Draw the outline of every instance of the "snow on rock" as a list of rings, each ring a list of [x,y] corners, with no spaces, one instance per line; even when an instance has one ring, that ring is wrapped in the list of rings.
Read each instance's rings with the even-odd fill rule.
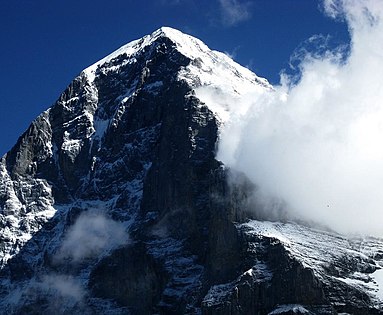
[[[190,64],[180,71],[178,76],[180,80],[184,80],[194,89],[196,96],[210,108],[223,122],[228,120],[233,115],[242,115],[246,113],[248,109],[264,92],[273,89],[266,79],[258,77],[250,70],[238,64],[225,54],[217,51],[212,50],[200,40],[196,38],[169,27],[162,27],[151,34],[122,46],[114,52],[84,70],[83,73],[91,83],[96,79],[98,69],[104,74],[117,71],[123,66],[127,64],[132,64],[136,62],[136,55],[161,37],[166,37],[172,41],[179,52],[191,60]],[[108,66],[108,63],[122,55],[125,60],[117,66],[113,65]],[[159,82],[145,88],[151,89],[156,87],[162,83]]]
[[[79,153],[81,149],[82,144],[82,140],[80,139],[71,139],[69,138],[69,134],[68,132],[64,132],[64,137],[63,142],[61,148],[61,150],[67,154],[70,158],[73,163],[75,159]]]
[[[192,62],[179,73],[179,78],[186,81],[194,89],[196,96],[212,110],[223,123],[239,115],[244,115],[252,104],[253,105],[262,94],[272,89],[271,85],[264,79],[258,77],[248,69],[237,64],[231,59],[224,54],[219,52],[210,50],[206,46],[206,50],[201,50],[200,57],[195,58]]]
[[[383,269],[378,269],[371,275],[377,286],[377,288],[375,289],[377,297],[383,302]]]
[[[31,239],[33,235],[41,229],[44,224],[55,215],[56,210],[53,206],[53,201],[51,197],[51,187],[45,180],[35,179],[31,184],[27,185],[21,182],[12,183],[8,178],[4,178],[9,184],[7,193],[9,198],[4,209],[0,209],[0,223],[2,227],[0,230],[0,239],[1,243],[0,250],[0,269],[4,267],[8,260],[18,253],[25,244]],[[11,184],[23,185],[21,192],[21,200],[16,196],[14,187]],[[39,189],[40,195],[33,203],[29,201],[33,193]],[[4,166],[0,162],[1,172],[1,177],[8,177],[4,171]]]
[[[268,314],[269,315],[285,314],[285,313],[289,312],[295,314],[313,314],[307,310],[307,309],[300,305],[293,304],[289,304],[287,305],[281,305],[276,309]]]
[[[383,273],[380,266],[383,264],[383,256],[379,255],[383,249],[383,240],[375,238],[350,238],[330,231],[326,231],[308,227],[294,223],[287,223],[260,221],[252,220],[242,225],[249,234],[254,234],[260,237],[265,237],[275,239],[282,243],[288,252],[306,267],[312,269],[317,277],[325,283],[332,285],[339,283],[355,288],[367,294],[375,301],[376,305],[382,305],[383,301],[382,288],[383,290]]]

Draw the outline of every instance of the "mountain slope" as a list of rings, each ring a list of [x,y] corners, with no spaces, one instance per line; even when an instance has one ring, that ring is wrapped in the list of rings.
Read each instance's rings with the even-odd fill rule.
[[[289,225],[290,243],[258,231],[263,222],[253,221],[246,224],[246,199],[253,187],[246,179],[235,187],[227,185],[228,170],[214,157],[221,126],[240,113],[245,113],[250,103],[237,101],[242,98],[257,97],[273,89],[268,82],[237,64],[224,54],[213,51],[197,39],[170,28],[161,28],[150,35],[129,43],[83,71],[73,80],[54,105],[39,116],[0,162],[0,281],[1,309],[10,314],[51,314],[55,312],[77,314],[286,314],[293,312],[331,314],[341,311],[362,314],[379,312],[380,300],[374,296],[374,285],[360,285],[359,281],[371,284],[373,278],[368,276],[380,268],[380,252],[373,256],[353,247],[352,264],[338,257],[349,256],[351,248],[344,238],[330,264],[324,267],[321,259],[307,259],[301,255],[301,242],[294,238],[305,230],[309,239],[314,235],[318,245],[329,237],[332,241],[340,236]],[[323,250],[306,254],[319,256],[331,249],[322,246]],[[381,240],[374,240],[374,246],[381,246]]]

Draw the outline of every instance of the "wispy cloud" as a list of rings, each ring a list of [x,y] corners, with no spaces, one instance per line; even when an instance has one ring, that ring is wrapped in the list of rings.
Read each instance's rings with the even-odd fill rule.
[[[87,307],[84,303],[84,298],[87,293],[82,282],[69,275],[62,275],[54,273],[49,273],[49,274],[33,277],[25,286],[21,286],[12,291],[5,299],[7,300],[6,307],[6,312],[10,313],[14,313],[15,309],[20,309],[20,306],[39,305],[41,313],[48,314],[73,314],[75,310],[75,314],[90,314],[87,311]]]
[[[242,2],[238,0],[218,0],[220,6],[222,23],[227,26],[233,26],[239,23],[247,20],[251,18],[251,14],[250,10],[251,6],[251,2]]]
[[[84,266],[82,263],[87,259],[99,259],[102,255],[106,255],[115,248],[129,244],[129,236],[124,223],[114,220],[103,213],[102,210],[97,207],[80,214],[72,226],[70,226],[65,233],[60,247],[51,259],[55,267],[49,271],[49,268],[40,270],[26,285],[16,288],[5,298],[8,312],[12,313],[13,309],[19,309],[21,305],[27,306],[40,304],[40,310],[45,314],[93,314],[94,310],[90,311],[89,307],[86,302],[87,297],[89,293],[82,277],[78,273]]]
[[[99,255],[105,251],[128,243],[129,240],[128,235],[122,223],[110,219],[101,214],[92,212],[82,213],[75,223],[68,231],[60,249],[55,258],[56,262],[61,261],[63,259],[69,259],[75,263],[79,262],[85,259]]]
[[[75,280],[72,276],[67,275],[53,274],[49,274],[43,276],[41,280],[38,284],[43,290],[50,292],[57,292],[54,295],[73,299],[75,301],[81,301],[85,295],[85,291],[80,282]]]
[[[231,52],[227,51],[224,51],[225,54],[232,59],[235,59],[237,56],[238,51],[240,50],[241,46],[236,46]]]

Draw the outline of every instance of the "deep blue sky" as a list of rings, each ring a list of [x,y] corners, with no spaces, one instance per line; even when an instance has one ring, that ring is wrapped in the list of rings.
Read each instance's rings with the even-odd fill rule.
[[[75,76],[83,69],[128,42],[150,33],[161,26],[170,26],[200,38],[212,49],[224,51],[232,55],[236,61],[251,68],[255,73],[266,78],[273,83],[278,83],[279,73],[282,69],[288,68],[289,59],[294,50],[304,41],[316,34],[331,35],[336,42],[348,42],[347,26],[340,22],[336,22],[324,16],[320,9],[320,0],[255,0],[251,1],[231,0],[103,0],[0,0],[0,111],[0,156],[10,149],[36,116],[49,107]]]

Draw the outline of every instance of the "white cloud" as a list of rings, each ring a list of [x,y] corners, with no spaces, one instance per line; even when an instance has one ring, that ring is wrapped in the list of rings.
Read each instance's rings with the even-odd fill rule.
[[[53,258],[54,263],[65,267],[66,271],[73,274],[64,274],[52,272],[37,275],[29,281],[25,287],[16,288],[5,298],[7,302],[8,307],[12,310],[25,303],[38,303],[35,301],[44,301],[41,306],[45,314],[71,314],[74,312],[77,314],[92,314],[85,302],[88,293],[84,280],[80,275],[74,276],[79,270],[75,264],[81,263],[88,258],[98,257],[119,246],[124,245],[129,243],[129,238],[123,223],[112,220],[101,213],[102,209],[95,208],[95,209],[83,212],[65,234],[60,249]],[[64,272],[61,267],[59,271]]]
[[[236,46],[231,52],[225,51],[224,50],[225,56],[226,54],[229,58],[234,59],[237,57],[237,54],[241,47],[240,46]]]
[[[351,37],[350,51],[346,61],[340,49],[331,51],[320,48],[320,53],[306,53],[301,56],[299,66],[302,75],[297,83],[287,76],[282,76],[280,85],[265,97],[259,98],[246,113],[233,118],[223,131],[218,158],[233,168],[243,172],[260,187],[261,194],[275,197],[286,202],[291,214],[300,218],[318,221],[342,232],[357,232],[382,235],[383,207],[382,185],[383,181],[383,60],[382,46],[383,40],[383,3],[379,0],[324,0],[325,13],[333,17],[342,17],[348,24]]]
[[[72,276],[55,274],[47,274],[49,275],[44,275],[41,282],[38,282],[38,285],[42,288],[47,291],[52,291],[56,292],[61,296],[65,297],[70,298],[76,301],[81,301],[85,295],[85,291],[80,283],[73,278]],[[53,294],[56,295],[58,294]]]
[[[108,250],[127,243],[129,240],[128,235],[122,223],[112,220],[97,212],[88,211],[81,214],[74,224],[71,226],[66,234],[59,251],[55,256],[55,261],[59,262],[64,259],[69,259],[74,263],[82,261],[84,259],[97,256]]]
[[[238,0],[218,0],[219,2],[222,16],[221,16],[223,24],[228,26],[232,26],[239,23],[247,20],[251,18],[251,14],[250,10],[251,4],[250,2],[242,2]]]
[[[83,314],[87,314],[84,310],[84,298],[87,293],[83,285],[80,281],[69,275],[63,275],[52,273],[40,277],[32,278],[25,286],[16,288],[11,291],[9,295],[5,297],[7,307],[5,311],[12,313],[22,305],[40,303],[44,314],[52,314],[56,313],[61,314],[70,314],[74,309]]]

